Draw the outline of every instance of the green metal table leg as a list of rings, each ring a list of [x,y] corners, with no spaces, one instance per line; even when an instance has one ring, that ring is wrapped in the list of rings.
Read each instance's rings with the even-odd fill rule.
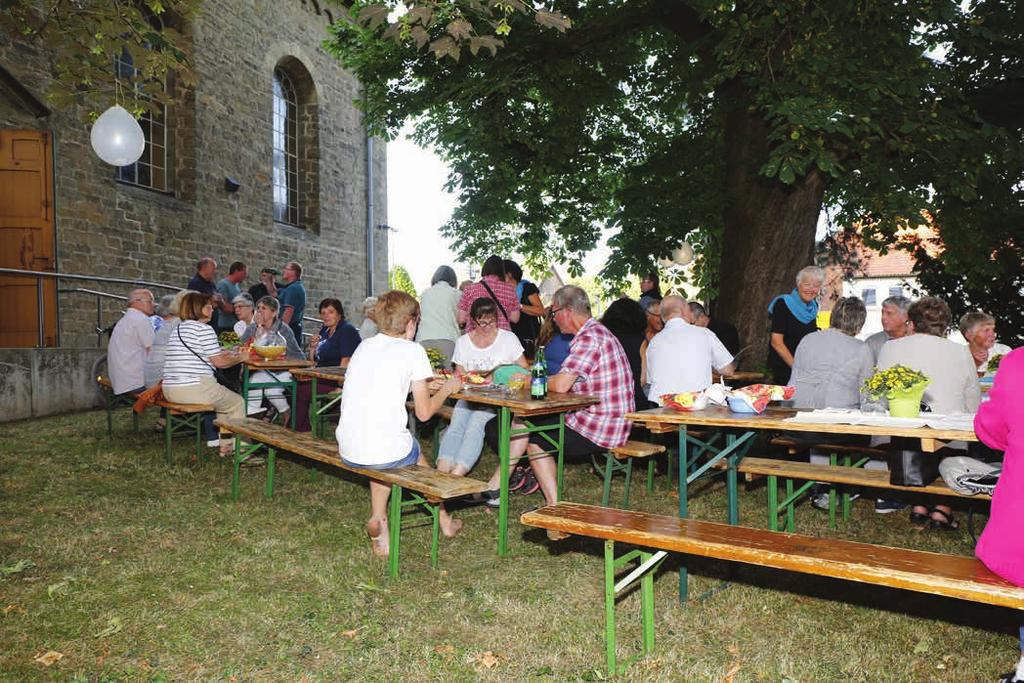
[[[654,570],[652,569],[645,573],[641,579],[641,605],[643,632],[642,645],[644,655],[653,652],[655,641],[654,606]],[[641,566],[651,560],[653,553],[641,551],[640,556]]]
[[[604,565],[605,629],[606,659],[607,669],[609,676],[615,676],[617,667],[616,658],[615,600],[615,571],[614,540],[605,540]]]
[[[789,502],[786,508],[786,527],[788,532],[792,533],[795,529],[795,514],[793,500],[793,492],[794,484],[792,478],[786,478],[786,495]]]
[[[498,411],[499,429],[499,508],[498,531],[498,554],[501,558],[507,555],[507,538],[509,507],[509,492],[510,448],[511,412],[507,407],[501,406]]]
[[[737,462],[738,458],[734,455],[730,455],[727,460],[728,465],[727,474],[728,510],[728,523],[736,526],[739,522],[738,499],[738,481]],[[736,435],[731,433],[726,435],[726,445],[728,449],[735,445],[736,439]]]
[[[563,490],[564,442],[565,420],[565,413],[560,413],[559,416],[558,442],[557,447],[558,452],[557,457],[557,476],[556,493],[558,500],[562,500]]]
[[[681,519],[688,516],[687,493],[687,430],[686,425],[681,425],[678,434],[678,452],[679,460],[678,464],[679,498],[679,515]],[[688,576],[685,561],[680,563],[679,576],[679,586],[678,590],[680,603],[685,603],[688,593]],[[612,599],[614,609],[614,593]]]
[[[267,475],[265,495],[270,500],[273,496],[276,456],[276,449],[268,447],[266,464],[267,470]]]
[[[655,463],[653,458],[649,458],[647,465],[647,476],[646,489],[648,494],[653,494],[654,488],[654,481]]]
[[[768,518],[768,527],[770,531],[778,531],[778,498],[777,477],[774,475],[767,475],[767,482]]]
[[[403,490],[401,486],[392,485],[391,489],[389,522],[389,573],[392,578],[397,578],[399,574],[399,566],[401,519]]]

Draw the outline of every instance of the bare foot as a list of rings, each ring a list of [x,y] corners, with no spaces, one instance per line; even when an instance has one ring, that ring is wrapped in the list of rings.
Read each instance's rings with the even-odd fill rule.
[[[441,531],[446,538],[453,538],[462,530],[464,523],[461,519],[451,519],[447,525],[441,524]]]
[[[372,543],[372,550],[375,556],[384,558],[388,557],[389,553],[388,525],[387,520],[383,518],[371,519],[366,523],[366,531]]]
[[[552,529],[548,529],[546,533],[549,540],[554,541],[559,541],[567,539],[570,535],[566,533]]]

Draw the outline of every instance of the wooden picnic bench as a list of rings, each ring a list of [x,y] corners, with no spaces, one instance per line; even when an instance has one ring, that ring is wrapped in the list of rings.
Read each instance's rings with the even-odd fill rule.
[[[615,625],[615,597],[639,577],[641,584],[642,654],[650,653],[654,646],[654,607],[653,572],[668,551],[919,592],[1024,610],[1024,590],[995,575],[975,558],[889,547],[850,541],[823,538],[573,503],[563,502],[521,515],[522,524],[559,532],[605,540],[604,571],[607,670],[611,676],[617,673]],[[616,572],[635,559],[641,563],[617,584]],[[618,541],[639,547],[616,559],[614,546]]]
[[[240,468],[245,460],[253,456],[261,449],[267,449],[267,474],[265,494],[268,498],[273,497],[276,451],[284,451],[392,486],[388,519],[390,548],[389,567],[392,577],[398,576],[402,509],[420,506],[432,517],[431,565],[436,569],[438,562],[439,523],[439,504],[449,500],[460,498],[489,490],[486,483],[471,478],[456,476],[418,465],[386,470],[363,469],[346,464],[340,457],[337,444],[333,441],[321,439],[308,432],[295,432],[285,427],[250,418],[215,421],[220,428],[236,435],[232,485],[232,498],[237,501],[240,496]],[[411,494],[406,499],[404,492]]]
[[[894,485],[890,483],[890,473],[886,470],[867,470],[862,468],[831,464],[827,465],[766,458],[746,457],[737,465],[737,470],[749,479],[755,476],[763,476],[767,478],[768,525],[771,530],[777,530],[779,515],[786,514],[786,531],[793,531],[795,523],[794,505],[813,482],[825,482],[836,485],[892,490],[930,495],[963,497],[981,500],[991,500],[990,496],[982,494],[967,497],[948,487],[941,478],[924,487]],[[830,522],[834,529],[835,521],[835,492],[830,493]],[[778,478],[785,479],[785,498],[780,502],[778,498]],[[793,480],[799,480],[809,482],[795,491]],[[844,503],[844,519],[848,514],[848,503]]]
[[[164,434],[165,461],[170,464],[172,460],[171,453],[171,438],[178,433],[190,431],[194,432],[197,458],[202,454],[202,414],[215,412],[215,406],[208,404],[182,404],[160,399],[153,404],[160,408],[165,419]],[[108,434],[112,434],[112,409],[119,405],[133,406],[140,394],[134,392],[118,395],[113,394],[112,385],[107,377],[99,376],[96,381],[107,398],[106,402]],[[134,430],[138,432],[138,414],[132,409]]]

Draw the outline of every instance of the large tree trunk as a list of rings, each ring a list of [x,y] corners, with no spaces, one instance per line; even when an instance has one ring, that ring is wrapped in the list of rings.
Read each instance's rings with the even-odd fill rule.
[[[793,290],[795,274],[803,267],[814,263],[814,238],[827,178],[816,169],[789,185],[757,175],[768,157],[767,128],[762,120],[749,111],[747,99],[737,86],[731,86],[723,93],[729,108],[726,121],[726,187],[728,202],[724,217],[719,294],[716,314],[737,327],[742,347],[750,346],[741,360],[742,367],[749,369],[765,366],[769,332],[767,305],[774,296]]]

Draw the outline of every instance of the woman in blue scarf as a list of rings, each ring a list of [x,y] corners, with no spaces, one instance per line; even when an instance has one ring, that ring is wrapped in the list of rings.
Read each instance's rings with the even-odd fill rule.
[[[818,330],[816,320],[818,312],[817,299],[824,281],[824,271],[816,266],[807,266],[799,271],[796,277],[796,287],[792,292],[775,297],[768,306],[768,312],[771,322],[771,333],[768,353],[767,364],[773,375],[774,383],[784,385],[789,382],[795,351],[803,337]]]

